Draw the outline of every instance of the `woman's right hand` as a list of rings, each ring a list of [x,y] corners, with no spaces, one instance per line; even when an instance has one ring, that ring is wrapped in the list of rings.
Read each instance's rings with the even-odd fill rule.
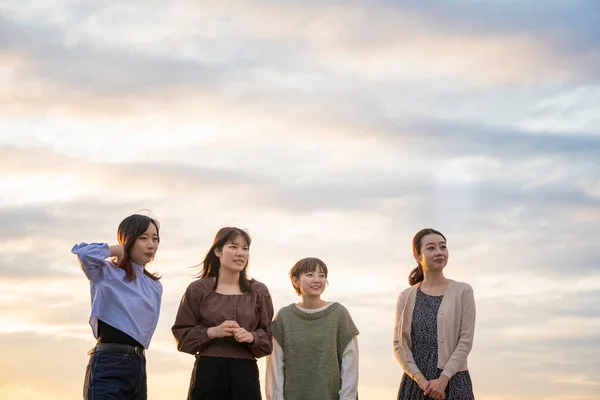
[[[119,244],[117,245],[113,245],[109,246],[110,253],[111,253],[110,257],[114,258],[114,263],[118,265],[121,261],[123,258],[125,253],[124,246],[125,245]]]
[[[240,328],[237,322],[229,320],[226,320],[221,324],[217,326],[208,328],[207,333],[208,337],[212,339],[226,337],[230,337],[234,336],[234,332],[239,328]]]

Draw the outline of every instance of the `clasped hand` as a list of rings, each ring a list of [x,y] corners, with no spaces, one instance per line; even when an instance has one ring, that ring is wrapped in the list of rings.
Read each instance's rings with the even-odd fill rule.
[[[252,333],[241,327],[239,325],[236,321],[227,320],[215,327],[208,328],[207,332],[208,336],[212,339],[216,338],[233,337],[237,342],[244,343],[250,343],[250,344],[254,342],[254,337]]]
[[[415,378],[416,382],[423,391],[425,396],[427,396],[436,400],[445,400],[445,390],[448,384],[448,380],[446,376],[442,375],[438,378],[430,381],[426,379],[423,375],[419,373]]]

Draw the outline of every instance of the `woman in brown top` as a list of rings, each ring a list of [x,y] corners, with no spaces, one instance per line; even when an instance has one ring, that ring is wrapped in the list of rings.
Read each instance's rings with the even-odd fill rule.
[[[256,359],[270,354],[272,350],[272,339],[268,329],[273,316],[273,306],[269,291],[263,283],[247,278],[250,238],[248,233],[238,228],[228,227],[219,230],[210,249],[206,255],[198,279],[189,285],[182,299],[172,331],[176,340],[178,350],[195,355],[196,359],[189,389],[188,400],[216,400],[241,399],[248,400],[261,399],[260,386]]]

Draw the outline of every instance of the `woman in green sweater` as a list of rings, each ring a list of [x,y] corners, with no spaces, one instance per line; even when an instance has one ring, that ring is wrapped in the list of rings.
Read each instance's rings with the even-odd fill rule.
[[[334,400],[356,400],[358,396],[358,346],[356,337],[359,332],[346,308],[337,302],[327,302],[320,298],[326,286],[328,270],[324,262],[316,258],[306,258],[297,262],[289,273],[292,284],[297,293],[302,299],[300,303],[287,305],[280,310],[273,321],[270,328],[273,338],[273,351],[267,360],[266,384],[268,400],[302,400],[311,399]]]

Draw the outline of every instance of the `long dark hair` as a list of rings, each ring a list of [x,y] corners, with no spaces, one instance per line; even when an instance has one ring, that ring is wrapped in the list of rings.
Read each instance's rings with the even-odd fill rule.
[[[129,281],[136,281],[136,275],[130,258],[129,253],[139,236],[146,232],[152,222],[156,228],[159,242],[160,242],[159,229],[159,225],[158,221],[145,215],[133,214],[122,221],[118,228],[117,235],[118,243],[124,245],[124,254],[117,266],[125,271],[125,279]],[[154,273],[150,273],[144,266],[143,273],[154,280],[159,280],[160,276]]]
[[[430,228],[426,228],[419,231],[414,237],[412,243],[413,253],[421,256],[421,252],[422,240],[424,236],[431,234],[436,234],[442,236],[446,240],[445,236],[440,232],[434,229]],[[411,286],[423,281],[424,277],[423,267],[419,261],[418,266],[412,270],[410,274],[408,279]]]
[[[216,289],[218,282],[220,266],[220,261],[215,252],[215,250],[221,251],[226,244],[232,242],[237,238],[241,236],[246,242],[249,248],[250,247],[251,241],[250,235],[245,231],[239,228],[233,227],[224,227],[217,232],[212,245],[201,264],[201,269],[197,277],[201,278],[210,277],[215,277],[215,283],[214,288]],[[240,273],[238,282],[241,291],[245,293],[251,292],[251,288],[252,284],[247,275],[248,261]]]

